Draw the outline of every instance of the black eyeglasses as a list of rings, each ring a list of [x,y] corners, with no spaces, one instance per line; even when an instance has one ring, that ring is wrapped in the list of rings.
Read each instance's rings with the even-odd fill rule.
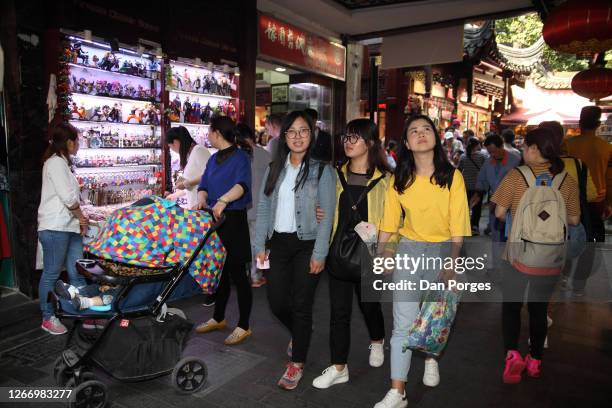
[[[312,131],[308,128],[301,128],[297,130],[294,129],[290,129],[285,132],[285,134],[288,139],[305,138],[309,137]]]
[[[361,137],[360,135],[353,133],[349,134],[346,134],[342,136],[342,143],[346,143],[347,141],[351,144],[356,144]]]

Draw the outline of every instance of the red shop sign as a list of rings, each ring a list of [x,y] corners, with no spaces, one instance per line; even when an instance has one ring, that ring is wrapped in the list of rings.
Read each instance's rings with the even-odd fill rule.
[[[345,81],[346,48],[340,44],[332,43],[330,41],[265,15],[259,14],[259,52],[260,56],[293,66],[341,80]]]

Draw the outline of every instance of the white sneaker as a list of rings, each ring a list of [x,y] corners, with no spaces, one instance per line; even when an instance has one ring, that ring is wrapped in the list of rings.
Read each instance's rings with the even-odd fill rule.
[[[338,371],[334,364],[323,371],[321,375],[314,379],[312,384],[315,388],[322,389],[326,389],[333,385],[338,384],[345,383],[349,381],[349,373],[347,364],[342,371]]]
[[[425,361],[425,368],[423,378],[423,384],[430,387],[435,387],[439,385],[440,379],[438,366],[438,362],[433,358],[427,358]]]
[[[376,404],[375,404],[374,408],[404,408],[408,406],[408,402],[405,393],[402,396],[397,390],[392,388],[388,392],[382,400]]]
[[[375,367],[381,367],[384,362],[384,339],[382,343],[371,343],[369,347],[370,351],[369,358],[369,362],[370,366]]]

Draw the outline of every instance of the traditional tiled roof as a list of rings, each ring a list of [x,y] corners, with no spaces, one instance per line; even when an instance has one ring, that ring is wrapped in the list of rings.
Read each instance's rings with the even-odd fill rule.
[[[571,89],[571,81],[576,72],[546,72],[540,64],[532,72],[530,76],[534,83],[540,87],[546,89]]]

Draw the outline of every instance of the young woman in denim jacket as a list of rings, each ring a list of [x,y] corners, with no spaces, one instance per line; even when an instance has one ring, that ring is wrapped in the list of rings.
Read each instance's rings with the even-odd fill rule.
[[[312,331],[312,309],[315,292],[327,256],[334,212],[336,176],[331,166],[311,158],[313,148],[314,126],[310,117],[302,111],[293,111],[283,119],[278,146],[271,164],[266,171],[257,209],[256,224],[256,249],[258,262],[263,263],[267,257],[265,249],[266,240],[270,240],[268,284],[267,289],[268,298],[272,312],[292,334],[291,360],[278,384],[282,388],[289,390],[296,388],[302,375]],[[316,206],[321,207],[325,215],[319,224],[316,218]]]

